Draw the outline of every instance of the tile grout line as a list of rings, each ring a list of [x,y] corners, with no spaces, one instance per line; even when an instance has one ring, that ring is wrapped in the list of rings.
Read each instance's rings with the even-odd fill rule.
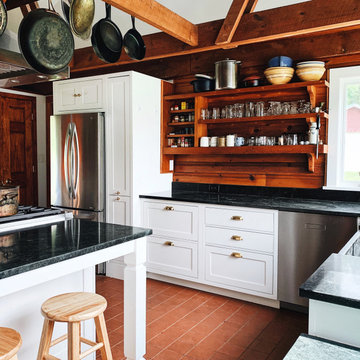
[[[225,304],[230,301],[228,300],[220,306],[215,309],[205,317],[198,323],[189,329],[183,334],[178,338],[169,344],[163,349],[158,353],[154,356],[156,356],[165,350],[175,342],[180,339],[184,336],[194,328],[200,324],[209,317],[216,311],[225,305]],[[209,298],[206,302],[200,305],[187,314],[182,318],[178,320],[174,323],[171,326],[175,324],[186,316],[190,314],[198,308],[206,303],[211,300]],[[221,324],[218,326],[212,331],[204,338],[200,341],[202,342],[205,339],[214,331],[218,328]],[[187,354],[195,347],[194,345],[188,352],[182,355],[184,356],[181,357],[187,356]],[[240,310],[244,305],[244,304],[236,311],[236,312]],[[230,315],[230,316],[234,314],[234,313]]]

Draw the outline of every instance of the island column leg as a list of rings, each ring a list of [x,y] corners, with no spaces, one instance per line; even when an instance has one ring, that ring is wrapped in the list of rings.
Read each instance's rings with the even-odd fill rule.
[[[146,350],[146,269],[145,265],[146,257],[146,238],[135,239],[135,251],[129,254],[124,257],[125,264],[124,277],[124,353],[127,360],[143,360]]]

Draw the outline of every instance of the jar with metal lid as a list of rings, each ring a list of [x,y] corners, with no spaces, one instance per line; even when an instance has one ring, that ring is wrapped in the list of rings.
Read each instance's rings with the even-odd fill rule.
[[[215,90],[228,89],[236,89],[238,84],[238,66],[242,62],[234,60],[227,59],[220,61],[215,63]]]
[[[318,134],[318,129],[315,127],[317,126],[315,122],[313,123],[311,123],[309,130],[309,143],[312,144],[317,144]]]

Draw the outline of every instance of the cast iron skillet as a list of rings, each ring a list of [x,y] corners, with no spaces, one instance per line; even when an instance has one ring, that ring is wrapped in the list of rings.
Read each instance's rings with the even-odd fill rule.
[[[7,24],[7,12],[5,4],[3,0],[0,0],[0,36],[2,35],[6,28]]]
[[[102,19],[93,26],[92,31],[91,40],[93,48],[97,56],[102,60],[109,63],[113,63],[117,61],[120,57],[123,42],[122,35],[119,29],[116,25],[111,19],[111,5],[106,3],[105,2],[106,12],[106,18]]]
[[[74,40],[68,24],[55,12],[51,2],[52,10],[44,9],[36,9],[28,13],[22,20],[19,27],[18,38],[19,46],[24,57],[30,66],[39,72],[46,74],[55,74],[66,69],[72,58],[74,50]]]
[[[69,18],[70,6],[63,0],[61,1],[62,11],[65,19],[65,21],[66,19],[69,24]]]
[[[134,16],[131,16],[132,23],[133,27],[132,29],[128,30],[124,37],[124,48],[129,57],[136,60],[141,60],[145,57],[146,47],[142,38],[139,32],[136,30],[135,25],[135,20]]]

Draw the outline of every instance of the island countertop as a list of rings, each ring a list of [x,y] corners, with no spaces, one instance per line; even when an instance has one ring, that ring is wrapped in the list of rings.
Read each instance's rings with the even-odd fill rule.
[[[65,221],[23,229],[9,233],[4,233],[0,235],[0,279],[2,279],[70,259],[143,237],[153,233],[150,229],[89,221],[78,219],[72,219]]]

